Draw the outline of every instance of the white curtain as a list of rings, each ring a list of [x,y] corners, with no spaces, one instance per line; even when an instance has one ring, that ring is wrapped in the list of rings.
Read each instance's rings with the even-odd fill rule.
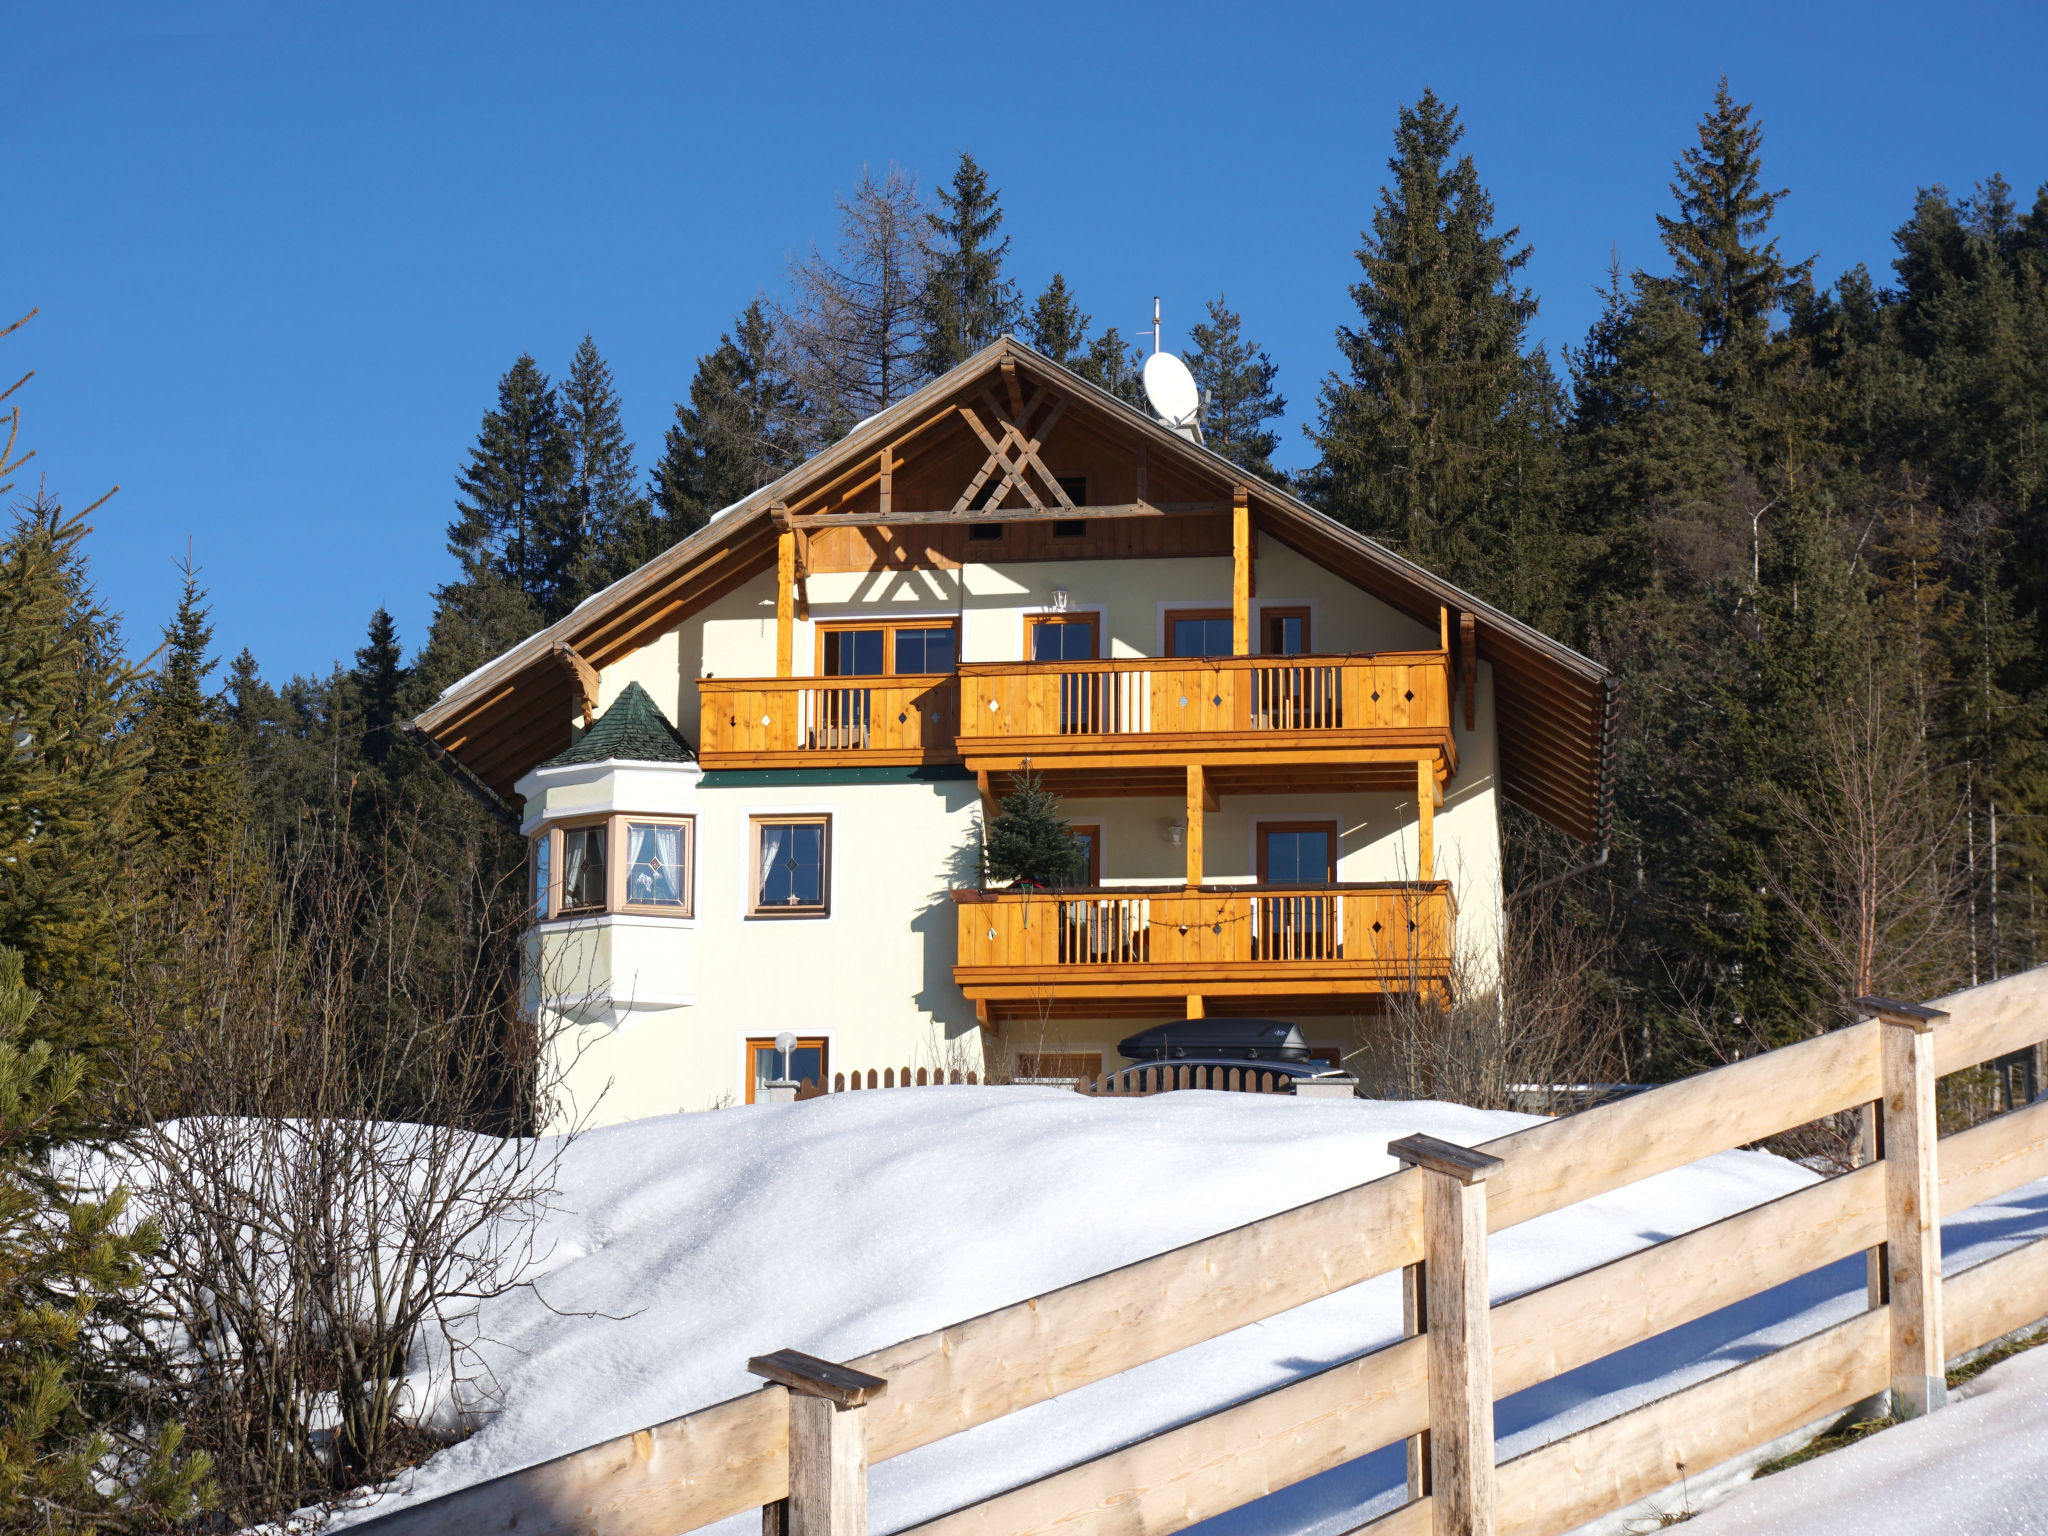
[[[776,864],[784,859],[789,847],[792,827],[781,824],[763,824],[759,827],[760,843],[759,883],[757,890],[757,900],[764,903],[768,898],[769,881]]]
[[[637,904],[678,906],[682,905],[683,828],[675,825],[636,825],[629,826],[630,859],[628,875],[628,900]]]

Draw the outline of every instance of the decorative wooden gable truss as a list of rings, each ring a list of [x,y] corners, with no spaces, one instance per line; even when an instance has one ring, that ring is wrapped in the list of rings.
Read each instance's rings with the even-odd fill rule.
[[[1502,787],[1507,797],[1580,840],[1604,837],[1612,704],[1606,675],[1599,666],[1175,433],[1007,336],[779,479],[720,513],[704,528],[451,688],[410,726],[415,736],[458,774],[502,800],[525,771],[565,748],[595,703],[596,674],[760,574],[780,569],[793,617],[807,617],[809,575],[822,572],[955,567],[971,559],[1003,563],[1190,555],[1242,556],[1250,529],[1265,533],[1434,631],[1446,617],[1469,726],[1475,661],[1493,665]],[[977,525],[1001,524],[1001,543],[972,543]]]

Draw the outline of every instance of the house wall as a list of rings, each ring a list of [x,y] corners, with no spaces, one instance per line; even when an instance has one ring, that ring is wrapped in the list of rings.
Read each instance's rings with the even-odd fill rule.
[[[946,890],[977,883],[980,807],[971,781],[847,783],[843,772],[780,777],[769,787],[704,787],[694,766],[651,781],[617,768],[619,789],[600,773],[536,773],[521,781],[529,825],[608,807],[695,815],[695,910],[692,918],[638,917],[545,923],[535,937],[535,996],[562,1025],[568,1119],[622,1120],[745,1099],[745,1040],[789,1032],[827,1037],[830,1071],[909,1066],[982,1067],[986,1040],[951,973],[957,917]],[[1111,656],[1161,655],[1167,608],[1228,606],[1232,565],[1228,557],[1197,556],[1101,561],[1046,559],[911,570],[814,571],[807,583],[812,620],[795,625],[795,672],[815,671],[817,622],[885,613],[960,617],[966,661],[1023,660],[1026,616],[1050,610],[1054,588],[1066,589],[1068,611],[1097,611]],[[628,682],[639,682],[691,742],[700,738],[697,678],[774,675],[775,579],[767,572],[601,672],[599,707],[609,707]],[[1473,731],[1454,707],[1461,766],[1436,817],[1437,873],[1455,882],[1460,946],[1475,960],[1467,983],[1493,974],[1500,930],[1500,862],[1492,668],[1480,664]],[[1416,873],[1416,808],[1413,794],[1227,796],[1205,819],[1209,880],[1252,881],[1255,827],[1263,819],[1337,819],[1341,881],[1401,880]],[[1314,651],[1323,653],[1434,649],[1438,635],[1269,538],[1259,539],[1255,608],[1309,606]],[[833,905],[825,918],[771,919],[747,916],[750,815],[803,808],[833,816]],[[1068,818],[1103,825],[1105,883],[1170,883],[1183,878],[1185,853],[1162,834],[1184,809],[1171,798],[1070,800]],[[1001,1049],[1103,1051],[1140,1026],[1127,1019],[1006,1026]],[[1356,1031],[1345,1018],[1303,1018],[1311,1042],[1353,1048]]]

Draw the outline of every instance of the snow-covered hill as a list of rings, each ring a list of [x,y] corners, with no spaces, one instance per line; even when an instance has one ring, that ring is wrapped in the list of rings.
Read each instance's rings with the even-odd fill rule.
[[[444,1492],[752,1389],[746,1359],[783,1346],[844,1359],[1393,1171],[1386,1143],[1416,1130],[1471,1145],[1531,1122],[1527,1117],[1428,1103],[1321,1102],[1192,1091],[1134,1100],[1090,1099],[1054,1089],[954,1087],[840,1095],[793,1106],[740,1108],[631,1123],[586,1134],[568,1149],[537,1290],[493,1301],[481,1320],[498,1392],[478,1434],[434,1458],[373,1509]],[[875,1467],[870,1485],[873,1529],[893,1530],[1365,1351],[1399,1335],[1399,1297],[1389,1276]],[[1502,1454],[1507,1456],[1727,1367],[1862,1305],[1860,1257],[1505,1401],[1498,1410]],[[1732,1151],[1499,1235],[1491,1246],[1496,1298],[1541,1285],[1813,1181],[1807,1170],[1766,1154]],[[1208,1523],[1211,1534],[1338,1531],[1401,1497],[1398,1446]],[[2048,1229],[2048,1193],[2035,1188],[1950,1227],[1952,1268]]]

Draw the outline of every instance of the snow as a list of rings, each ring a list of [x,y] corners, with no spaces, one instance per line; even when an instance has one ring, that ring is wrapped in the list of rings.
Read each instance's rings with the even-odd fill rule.
[[[2038,1348],[2001,1363],[1962,1387],[1949,1407],[1745,1486],[1686,1525],[1689,1536],[1772,1536],[1793,1530],[1812,1536],[1854,1532],[1858,1536],[2048,1536],[2048,1348]]]
[[[586,1133],[565,1150],[534,1288],[488,1302],[478,1324],[497,1389],[491,1401],[457,1397],[484,1424],[472,1438],[437,1455],[354,1520],[513,1470],[753,1389],[746,1359],[784,1346],[843,1360],[1392,1172],[1387,1142],[1416,1131],[1475,1145],[1535,1120],[1439,1103],[1344,1102],[1189,1091],[1131,1100],[1085,1098],[1059,1089],[949,1087],[835,1095],[794,1106],[755,1106],[639,1121]],[[898,1529],[1368,1351],[1400,1335],[1397,1279],[1389,1275],[873,1467],[870,1522],[878,1533]],[[1733,1365],[1861,1307],[1864,1261],[1858,1256],[1503,1401],[1497,1418],[1501,1455],[1515,1454]],[[1490,1247],[1494,1298],[1505,1299],[1815,1181],[1810,1171],[1766,1153],[1727,1152],[1496,1235]],[[1401,1501],[1402,1450],[1396,1445],[1204,1524],[1204,1536],[1332,1535]],[[1952,1268],[1984,1258],[2048,1229],[2048,1188],[1968,1212],[1947,1231]],[[759,1524],[745,1515],[713,1529],[734,1536]]]

